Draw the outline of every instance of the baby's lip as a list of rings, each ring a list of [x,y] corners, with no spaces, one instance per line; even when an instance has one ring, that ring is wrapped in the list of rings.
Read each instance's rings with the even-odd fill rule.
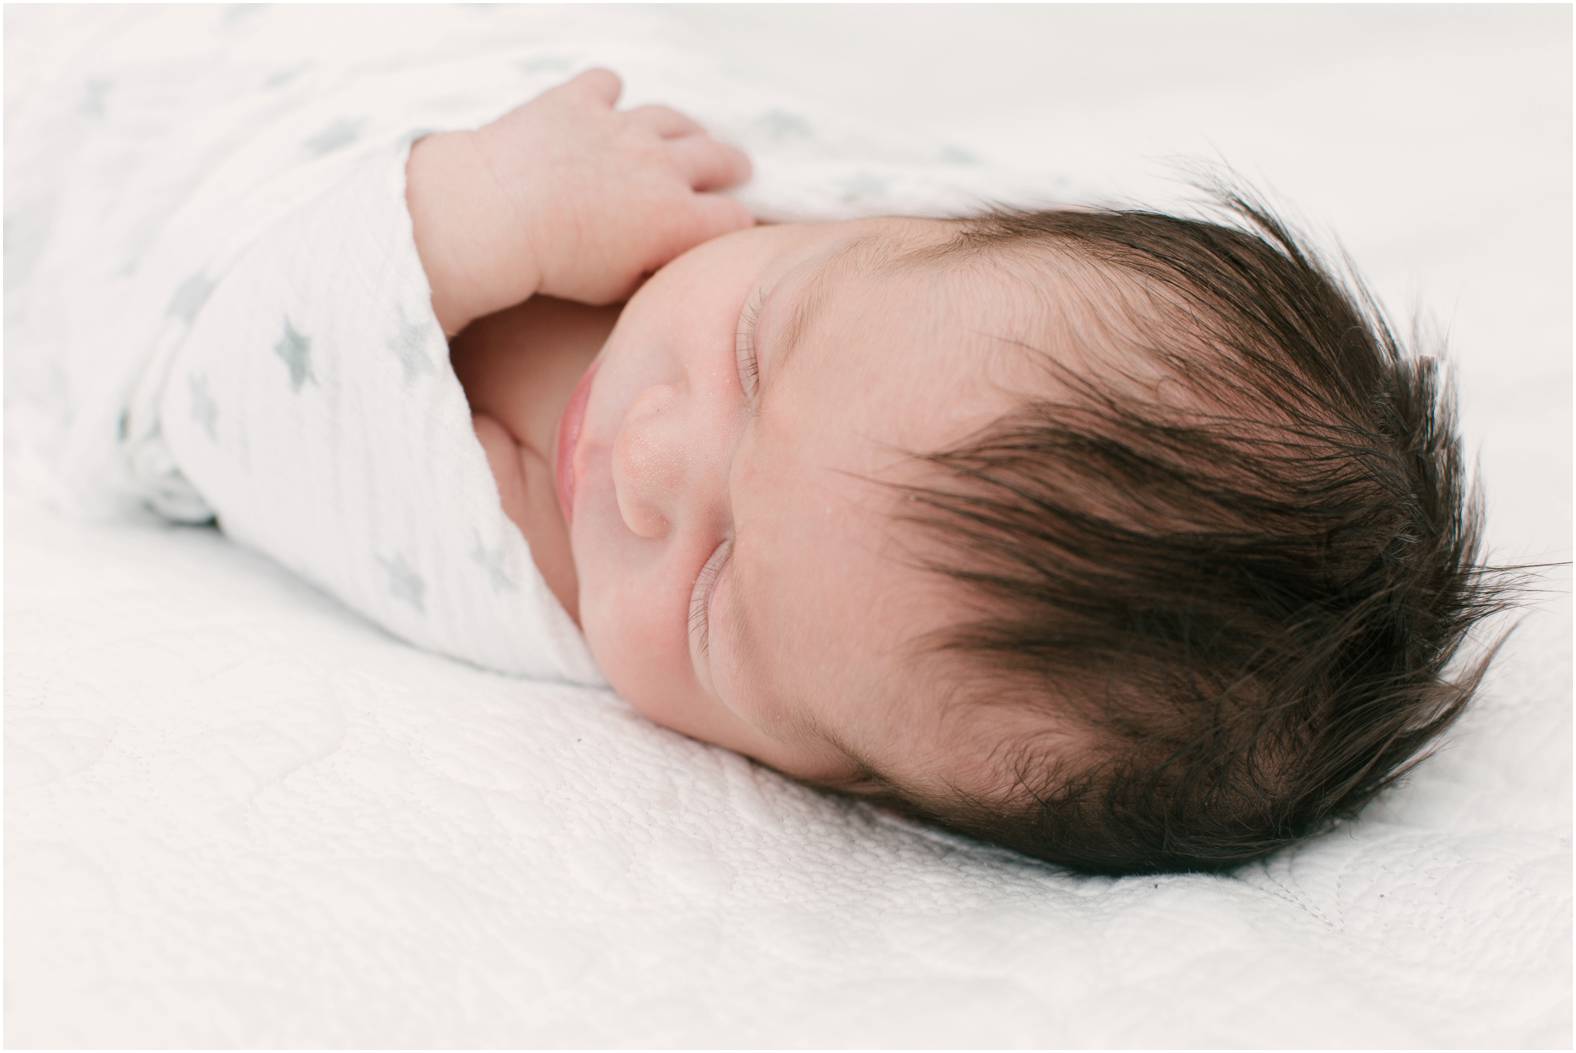
[[[567,402],[556,433],[555,480],[560,509],[567,524],[572,522],[573,508],[581,466],[578,455],[585,414],[595,374],[601,362],[599,357],[585,372]]]

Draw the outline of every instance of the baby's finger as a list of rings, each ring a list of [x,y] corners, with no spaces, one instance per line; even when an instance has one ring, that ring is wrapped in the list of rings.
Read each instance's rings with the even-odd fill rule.
[[[675,157],[692,187],[701,192],[731,186],[746,181],[751,176],[752,166],[747,155],[737,148],[704,136],[686,136],[669,142]]]
[[[701,193],[694,196],[690,213],[692,228],[686,232],[686,248],[735,231],[750,228],[755,224],[755,217],[748,207],[736,199],[715,194]]]
[[[610,107],[615,104],[622,91],[623,85],[620,77],[613,71],[604,67],[593,67],[582,72],[560,86],[563,91],[586,98]]]
[[[678,111],[664,105],[644,105],[625,111],[626,115],[633,121],[651,129],[663,138],[676,138],[691,134],[705,134],[705,128],[693,119]]]

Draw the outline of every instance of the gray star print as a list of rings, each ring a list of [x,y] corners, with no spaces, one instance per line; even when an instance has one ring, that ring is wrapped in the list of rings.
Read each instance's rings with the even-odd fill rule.
[[[321,156],[353,142],[360,135],[361,121],[341,118],[315,135],[304,144],[306,151],[315,156]]]
[[[105,116],[105,99],[111,86],[111,81],[95,78],[85,82],[85,97],[80,106],[81,112],[96,117]]]
[[[204,427],[212,441],[217,441],[216,422],[218,413],[217,406],[208,389],[206,376],[198,373],[191,373],[188,378],[191,403],[191,417]]]
[[[396,552],[391,560],[381,556],[377,557],[389,577],[388,588],[392,597],[410,604],[418,611],[424,613],[424,596],[425,586],[423,580],[406,562],[402,553]]]
[[[532,74],[539,72],[561,72],[566,71],[570,68],[571,62],[567,57],[559,55],[547,55],[519,62],[518,67],[523,73]]]
[[[397,356],[403,368],[404,380],[407,386],[418,376],[434,372],[433,362],[425,350],[434,332],[433,328],[426,322],[409,322],[402,307],[399,311],[399,321],[397,333],[387,341],[387,345]]]
[[[810,125],[804,117],[781,109],[772,109],[762,114],[755,123],[774,139],[779,141],[790,138],[805,138],[811,135]]]
[[[275,353],[285,362],[289,369],[292,390],[298,393],[305,381],[310,380],[314,383],[319,383],[311,370],[310,353],[310,340],[293,328],[287,317],[284,323],[285,330],[283,335],[274,347]]]
[[[228,28],[238,23],[243,19],[258,13],[266,5],[258,4],[236,4],[226,9],[221,23],[223,27]]]
[[[181,318],[189,326],[205,304],[215,286],[203,272],[199,271],[187,278],[175,292],[166,310],[166,314]]]
[[[8,292],[23,286],[47,242],[50,227],[55,217],[56,203],[54,198],[32,199],[5,212],[3,222],[3,257],[5,266],[4,287]]]
[[[890,187],[888,179],[865,172],[859,172],[840,181],[838,185],[842,190],[842,201],[850,202],[884,193]]]
[[[299,66],[272,74],[263,83],[264,89],[272,89],[282,86],[297,77],[307,69],[309,64],[304,64]]]
[[[144,254],[155,238],[162,218],[155,214],[143,220],[139,228],[127,240],[127,249],[125,257],[117,272],[118,276],[128,276],[136,273]]]
[[[506,591],[517,591],[517,585],[508,575],[503,568],[505,553],[505,547],[501,544],[491,550],[483,543],[480,533],[473,528],[474,542],[470,553],[473,560],[488,574],[495,592]]]

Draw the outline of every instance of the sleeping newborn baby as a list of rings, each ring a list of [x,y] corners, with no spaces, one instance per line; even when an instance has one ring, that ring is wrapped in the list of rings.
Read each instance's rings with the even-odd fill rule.
[[[1227,193],[1233,225],[1143,211],[993,209],[980,215],[763,225],[724,191],[750,178],[748,158],[668,106],[616,110],[620,80],[594,68],[476,130],[428,134],[411,147],[403,188],[416,250],[504,510],[610,685],[651,721],[752,757],[806,784],[848,792],[1037,857],[1097,872],[1223,868],[1260,856],[1350,813],[1410,767],[1462,711],[1489,659],[1452,682],[1443,667],[1495,595],[1477,567],[1478,509],[1466,496],[1449,401],[1431,360],[1406,358],[1365,290],[1349,295],[1264,207]],[[306,331],[290,319],[258,370],[289,371],[296,394],[319,398]]]
[[[434,295],[505,508],[617,693],[656,723],[748,755],[806,783],[860,794],[1045,859],[1101,871],[1223,867],[1256,857],[1350,812],[1405,770],[1460,713],[1487,661],[1453,683],[1442,668],[1489,599],[1475,573],[1478,519],[1466,499],[1450,408],[1431,361],[1407,359],[1364,290],[1354,300],[1263,207],[1228,196],[1244,224],[1232,227],[1148,212],[1074,210],[762,226],[718,191],[749,177],[746,157],[666,107],[616,112],[617,76],[594,69],[476,132],[428,136],[411,153],[408,199]]]

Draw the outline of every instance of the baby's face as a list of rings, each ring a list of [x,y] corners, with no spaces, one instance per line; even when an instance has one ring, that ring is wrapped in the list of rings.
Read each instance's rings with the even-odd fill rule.
[[[613,687],[645,716],[676,731],[732,749],[804,778],[842,780],[858,770],[853,754],[894,770],[923,770],[934,724],[921,674],[900,649],[917,634],[945,623],[953,612],[934,580],[893,559],[907,532],[891,520],[893,494],[843,472],[890,478],[901,449],[929,450],[947,444],[998,415],[1009,403],[986,379],[1008,327],[942,267],[890,277],[871,274],[859,245],[869,238],[910,245],[943,239],[949,227],[938,221],[884,219],[839,223],[757,227],[705,243],[660,270],[630,299],[597,359],[577,450],[570,536],[579,585],[579,616],[590,649]],[[763,303],[754,325],[755,375],[737,336],[751,302]]]

